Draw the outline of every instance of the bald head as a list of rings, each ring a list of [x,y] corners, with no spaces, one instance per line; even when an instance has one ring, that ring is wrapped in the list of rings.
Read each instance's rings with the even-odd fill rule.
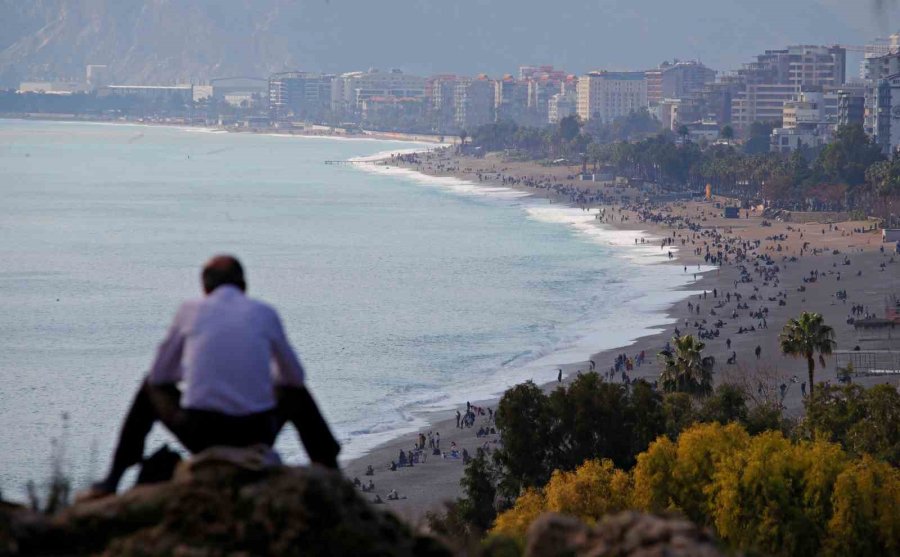
[[[233,285],[244,291],[246,290],[246,284],[243,269],[239,261],[235,257],[228,255],[218,255],[209,260],[204,266],[202,272],[202,282],[205,293],[209,294],[220,286],[228,284]]]

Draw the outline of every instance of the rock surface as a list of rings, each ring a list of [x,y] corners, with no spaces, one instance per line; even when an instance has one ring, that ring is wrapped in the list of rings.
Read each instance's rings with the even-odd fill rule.
[[[601,557],[721,557],[722,553],[716,547],[710,534],[687,520],[643,514],[634,512],[625,512],[605,517],[597,526],[591,527],[576,519],[552,513],[541,515],[528,529],[525,557],[586,556]]]
[[[214,459],[181,467],[172,482],[136,487],[119,496],[78,504],[50,518],[10,506],[0,508],[0,555],[70,555],[99,554],[109,556],[139,555],[143,556],[174,555],[189,557],[272,555],[449,555],[448,551],[434,539],[417,534],[391,514],[372,508],[340,474],[315,467],[301,468],[279,467],[257,471]]]

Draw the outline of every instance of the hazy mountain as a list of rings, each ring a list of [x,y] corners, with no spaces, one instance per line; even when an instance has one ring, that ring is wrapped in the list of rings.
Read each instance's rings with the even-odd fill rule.
[[[824,0],[560,0],[550,2],[525,0],[157,0],[0,0],[0,84],[10,85],[27,78],[82,77],[85,64],[109,64],[116,82],[157,83],[200,80],[231,75],[263,76],[282,69],[341,71],[371,67],[398,67],[418,73],[513,73],[520,64],[551,63],[576,73],[596,68],[648,68],[667,58],[699,58],[716,69],[732,69],[762,50],[797,43],[830,43],[863,44],[875,36],[891,32],[890,17],[897,13],[896,3],[888,2],[878,11],[876,1]]]

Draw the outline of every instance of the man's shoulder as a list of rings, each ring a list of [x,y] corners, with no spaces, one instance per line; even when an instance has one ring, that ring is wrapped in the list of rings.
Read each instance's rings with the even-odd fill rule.
[[[245,297],[244,302],[256,312],[270,317],[277,318],[278,314],[275,308],[271,305],[260,300],[248,297]]]

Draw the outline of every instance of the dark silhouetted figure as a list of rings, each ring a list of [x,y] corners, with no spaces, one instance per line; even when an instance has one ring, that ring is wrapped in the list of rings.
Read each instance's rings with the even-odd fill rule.
[[[340,448],[305,385],[305,372],[287,339],[277,312],[269,306],[247,297],[243,267],[233,256],[218,256],[211,259],[202,270],[204,297],[184,303],[179,309],[146,378],[141,384],[124,421],[108,475],[81,496],[92,498],[114,493],[125,470],[143,461],[145,440],[154,423],[161,422],[192,454],[213,446],[244,447],[259,444],[271,446],[287,421],[294,425],[312,462],[335,469]]]

